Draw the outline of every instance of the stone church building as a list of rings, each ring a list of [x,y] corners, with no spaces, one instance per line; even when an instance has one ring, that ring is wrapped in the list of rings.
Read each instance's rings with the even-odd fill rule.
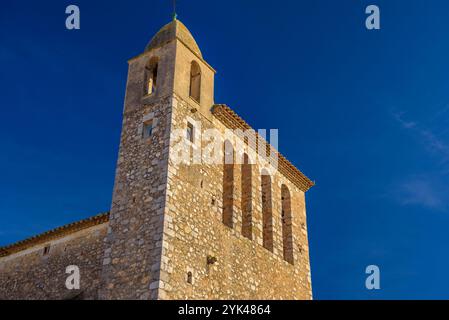
[[[263,163],[254,155],[263,138],[254,143],[252,138],[235,132],[250,132],[252,128],[228,106],[214,103],[214,84],[215,70],[207,63],[191,33],[179,20],[174,19],[156,34],[141,54],[129,60],[129,70],[123,114],[122,131],[110,212],[64,226],[5,247],[0,248],[0,299],[312,299],[306,216],[305,193],[314,183],[271,146],[265,148],[276,162]],[[202,134],[212,128],[221,142],[218,148],[219,164],[201,160],[206,152],[208,141]],[[66,287],[67,266],[78,266],[80,274],[80,289],[70,290]],[[181,162],[178,154],[189,150],[188,161],[200,154],[200,161]]]

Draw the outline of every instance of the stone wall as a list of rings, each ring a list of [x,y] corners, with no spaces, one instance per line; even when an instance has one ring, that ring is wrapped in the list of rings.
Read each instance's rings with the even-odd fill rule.
[[[68,236],[41,244],[0,259],[0,300],[30,299],[34,300],[91,299],[98,299],[98,291],[100,284],[100,273],[102,269],[101,262],[103,254],[103,240],[106,234],[108,224],[104,223],[72,234]],[[70,275],[66,273],[66,266],[75,265],[80,268],[80,290],[68,290],[65,285],[66,279]],[[51,245],[48,254],[44,255],[44,247]]]
[[[149,54],[138,57],[130,62],[119,154],[117,164],[110,218],[110,226],[105,243],[102,278],[103,285],[100,294],[100,299],[156,299],[158,295],[159,266],[161,259],[162,238],[168,161],[168,153],[171,117],[171,98],[161,95],[172,88],[173,66],[174,45],[168,45]],[[146,63],[154,56],[159,56],[160,69],[156,91],[150,96],[144,96],[144,71]],[[152,123],[152,133],[147,138],[144,132],[146,123]]]
[[[306,221],[305,194],[287,179],[278,172],[271,177],[272,184],[271,191],[273,220],[272,225],[273,232],[272,251],[263,247],[262,188],[262,179],[259,164],[251,165],[252,173],[251,178],[252,198],[245,195],[244,199],[251,201],[252,213],[252,240],[242,234],[242,230],[248,232],[242,221],[242,165],[234,164],[233,219],[233,229],[223,224],[223,165],[197,164],[191,165],[177,164],[170,160],[168,171],[167,202],[165,213],[164,234],[159,295],[160,299],[312,299]],[[224,134],[225,126],[216,119],[211,122],[199,112],[192,112],[194,102],[175,97],[173,104],[172,130],[186,128],[187,119],[192,119],[201,123],[202,129],[217,128]],[[293,243],[293,265],[284,259],[281,213],[282,208],[281,187],[284,183],[291,193],[291,200]],[[192,282],[188,277],[192,273]],[[177,141],[171,141],[172,145]]]

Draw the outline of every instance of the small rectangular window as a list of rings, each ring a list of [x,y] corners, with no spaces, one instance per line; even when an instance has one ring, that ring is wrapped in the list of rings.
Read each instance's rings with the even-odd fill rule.
[[[187,132],[186,136],[187,140],[193,143],[194,143],[194,128],[193,123],[192,125],[189,121],[187,124]]]
[[[151,121],[144,122],[143,129],[143,138],[146,139],[152,136],[154,128],[153,121],[152,119]]]
[[[192,272],[189,271],[187,274],[187,283],[189,284],[193,284],[193,277]]]
[[[50,245],[49,245],[45,247],[43,253],[44,256],[49,254],[50,250]]]

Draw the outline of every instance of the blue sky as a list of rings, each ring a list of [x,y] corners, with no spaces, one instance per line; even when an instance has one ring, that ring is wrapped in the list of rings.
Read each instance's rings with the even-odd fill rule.
[[[314,297],[318,299],[449,299],[449,231],[449,39],[448,1],[363,0],[255,1],[228,0],[224,1],[178,0],[178,14],[196,38],[205,58],[217,71],[215,101],[229,105],[255,128],[278,128],[280,151],[317,183],[307,195],[309,236]],[[128,59],[140,53],[155,32],[170,19],[170,1],[156,0],[116,2],[114,1],[10,1],[3,3],[0,13],[0,84],[2,119],[0,165],[2,169],[0,184],[0,246],[63,224],[109,210],[119,138]],[[365,7],[376,3],[381,9],[381,31],[369,31],[364,27]],[[65,30],[65,7],[75,3],[81,8],[81,31]],[[379,265],[381,272],[381,291],[365,290],[365,267],[372,264]]]

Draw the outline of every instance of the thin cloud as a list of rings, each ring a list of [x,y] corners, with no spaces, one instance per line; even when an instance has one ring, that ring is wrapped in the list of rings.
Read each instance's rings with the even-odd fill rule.
[[[440,111],[437,112],[432,118],[432,120],[437,120],[441,117],[446,115],[449,111],[449,103],[448,103],[444,105],[443,105]]]
[[[407,129],[411,129],[416,127],[416,123],[411,121],[407,121],[403,119],[404,112],[393,112],[393,116],[395,120],[396,120],[400,123],[403,128]]]
[[[410,176],[395,184],[391,190],[391,194],[396,202],[403,206],[409,206],[413,205],[435,210],[440,211],[448,211],[449,207],[449,199],[446,194],[449,194],[449,187],[444,176],[449,173],[449,142],[445,140],[443,134],[437,134],[438,128],[443,126],[441,123],[442,115],[449,111],[448,105],[446,105],[426,123],[424,120],[420,122],[408,119],[403,111],[393,112],[392,116],[399,124],[401,128],[409,132],[417,139],[419,143],[425,146],[426,150],[438,159],[440,168],[436,172]]]
[[[424,138],[427,143],[428,147],[434,152],[441,154],[442,158],[441,161],[444,165],[445,164],[449,162],[449,145],[444,142],[443,140],[438,137],[432,132],[428,130],[422,130],[421,133],[422,137]]]
[[[449,161],[449,143],[442,138],[441,135],[437,135],[433,129],[418,122],[405,119],[405,112],[393,112],[392,114],[394,119],[400,124],[402,128],[410,131],[416,134],[416,135],[422,144],[425,145],[428,150],[440,158],[440,163],[444,168],[445,173],[448,169]],[[445,107],[444,109],[438,113],[440,114],[447,111]]]
[[[417,205],[426,208],[441,211],[446,211],[448,206],[447,203],[444,189],[433,177],[423,175],[421,176],[417,176],[411,177],[399,183],[395,188],[394,195],[395,200],[402,206]]]

